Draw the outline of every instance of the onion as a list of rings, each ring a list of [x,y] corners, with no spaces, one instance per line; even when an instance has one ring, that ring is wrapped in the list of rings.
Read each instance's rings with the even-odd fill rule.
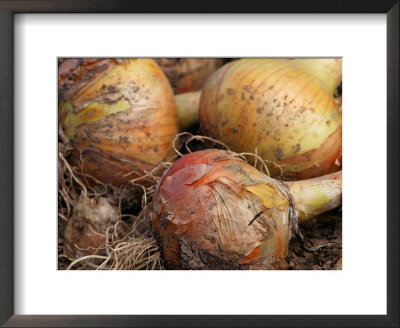
[[[82,194],[74,209],[73,215],[68,221],[64,234],[64,253],[71,258],[78,258],[90,255],[105,255],[106,234],[106,230],[117,222],[119,218],[119,214],[117,208],[111,205],[106,198],[91,198],[87,197]]]
[[[59,121],[74,150],[69,160],[75,166],[81,166],[84,172],[103,183],[110,184],[118,188],[127,183],[132,179],[143,175],[145,170],[151,170],[163,161],[170,161],[173,157],[171,143],[178,130],[176,107],[172,90],[165,75],[154,61],[149,59],[70,59],[63,61],[59,69]]]
[[[200,90],[203,86],[205,82],[213,72],[223,65],[225,60],[220,58],[210,58],[206,59],[196,58],[158,58],[160,59],[155,59],[168,78],[172,86],[175,93],[179,94],[184,92],[188,92]]]
[[[186,131],[194,127],[198,123],[199,119],[199,105],[201,93],[199,90],[194,92],[189,92],[177,95],[175,97],[178,120],[179,131]]]
[[[281,269],[287,266],[286,258],[293,229],[297,228],[298,216],[299,211],[299,220],[303,221],[339,205],[341,201],[341,174],[337,173],[323,178],[292,182],[289,187],[283,182],[269,177],[227,151],[212,149],[187,154],[171,166],[164,174],[158,185],[153,198],[153,208],[150,216],[152,229],[162,248],[165,267],[171,269]]]
[[[271,164],[269,168],[274,177],[283,173],[282,179],[304,179],[322,175],[339,170],[338,159],[341,154],[341,112],[334,101],[333,94],[341,79],[341,59],[242,59],[227,64],[214,73],[204,86],[200,101],[200,123],[204,134],[220,140],[236,152],[256,152],[264,159],[278,164],[280,168]]]

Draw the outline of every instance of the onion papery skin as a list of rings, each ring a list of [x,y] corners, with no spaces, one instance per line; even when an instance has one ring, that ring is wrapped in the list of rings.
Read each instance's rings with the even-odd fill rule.
[[[168,78],[173,88],[175,94],[200,90],[208,78],[220,67],[224,64],[225,60],[221,58],[159,58],[155,59]]]
[[[329,79],[340,82],[341,74],[341,60],[332,59],[331,65],[340,67],[327,72],[335,72],[336,76],[325,76],[326,82],[321,79],[323,69],[312,72],[312,66],[306,60],[274,59],[242,59],[227,64],[213,74],[204,86],[200,100],[199,118],[203,133],[220,140],[236,152],[256,152],[264,159],[278,164],[281,168],[271,164],[268,166],[273,176],[279,176],[284,179],[307,179],[338,171],[340,167],[337,160],[341,156],[342,133],[342,120],[341,113],[334,101],[332,84]],[[314,59],[316,66],[322,62]]]
[[[73,216],[69,219],[64,232],[64,254],[72,258],[78,258],[90,255],[106,255],[105,247],[106,241],[106,230],[117,222],[119,218],[117,207],[112,206],[106,198],[91,198],[81,195],[74,209]]]
[[[210,149],[185,155],[171,166],[164,174],[157,187],[153,200],[153,209],[150,216],[152,229],[162,248],[165,268],[170,269],[286,269],[286,258],[293,228],[297,223],[297,217],[291,197],[285,184],[268,177],[250,165],[222,150]]]
[[[171,143],[178,130],[176,108],[173,92],[165,75],[153,60],[146,59],[69,59],[63,62],[59,69],[59,120],[66,136],[70,141],[74,150],[68,160],[73,164],[83,168],[84,172],[104,183],[108,183],[118,188],[164,161],[170,161],[173,157]]]

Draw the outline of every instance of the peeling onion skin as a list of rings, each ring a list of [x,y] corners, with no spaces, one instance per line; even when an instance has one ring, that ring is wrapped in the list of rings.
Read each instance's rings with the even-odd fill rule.
[[[341,112],[334,100],[333,91],[341,79],[341,60],[337,59],[300,59],[241,59],[227,64],[214,73],[206,83],[201,94],[199,117],[203,133],[223,142],[236,152],[256,152],[263,158],[280,165],[283,172],[282,178],[287,180],[308,179],[341,170],[338,160],[341,155],[342,133],[342,121]],[[273,165],[268,165],[273,177],[280,176],[281,170]]]
[[[153,200],[153,209],[150,216],[152,229],[162,248],[165,267],[169,269],[283,269],[287,268],[286,258],[293,227],[297,225],[297,213],[294,208],[294,203],[284,183],[268,177],[240,159],[222,150],[210,149],[185,155],[171,166],[164,174],[157,187]]]
[[[108,227],[112,226],[118,221],[119,217],[118,210],[108,202],[107,198],[89,198],[82,195],[74,208],[73,216],[69,220],[65,229],[64,236],[64,254],[75,259],[89,255],[106,255],[104,247],[106,243],[106,231]]]
[[[74,150],[68,160],[75,166],[82,166],[84,172],[105,183],[118,188],[126,184],[132,179],[143,174],[144,170],[150,170],[162,162],[172,160],[174,156],[171,145],[172,141],[178,130],[176,107],[172,89],[166,77],[157,64],[152,59],[66,59],[59,67],[59,121]]]
[[[206,81],[225,61],[224,59],[220,58],[159,58],[155,60],[167,76],[173,88],[175,94],[180,94],[186,92],[196,91],[201,89]]]

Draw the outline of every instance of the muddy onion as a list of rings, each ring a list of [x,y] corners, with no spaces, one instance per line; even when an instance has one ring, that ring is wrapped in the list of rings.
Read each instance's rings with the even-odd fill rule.
[[[200,90],[203,86],[205,82],[211,75],[215,71],[221,66],[222,66],[225,60],[220,58],[158,58],[160,59],[155,59],[168,78],[172,86],[175,93],[179,94],[184,92],[188,92]]]
[[[66,136],[75,150],[69,160],[74,166],[81,166],[86,173],[100,181],[118,187],[143,174],[145,170],[152,169],[161,162],[172,159],[171,143],[178,130],[175,101],[170,84],[158,65],[152,59],[68,59],[63,61],[59,69],[59,120]]]
[[[341,198],[341,180],[339,176],[326,179],[298,181],[290,183],[300,202],[296,205],[286,183],[270,178],[239,158],[221,150],[210,149],[189,154],[176,161],[164,174],[157,187],[153,200],[153,209],[150,216],[152,229],[161,246],[165,267],[171,269],[279,269],[287,267],[286,258],[293,228],[297,227],[298,217],[296,207],[300,208],[301,221],[340,205]],[[305,182],[308,192],[303,193],[300,184]]]
[[[106,235],[106,230],[117,222],[119,218],[118,209],[111,205],[106,198],[91,198],[87,197],[82,194],[74,208],[73,215],[68,221],[64,234],[64,253],[71,258],[78,258],[89,255],[105,255]]]
[[[333,94],[341,79],[341,60],[337,59],[242,59],[227,64],[214,73],[206,83],[203,89],[200,101],[200,121],[203,133],[222,141],[236,152],[257,152],[263,158],[280,165],[285,179],[303,179],[318,176],[339,170],[338,159],[341,155],[341,113],[334,101]],[[280,169],[273,165],[269,165],[273,175],[280,175]]]

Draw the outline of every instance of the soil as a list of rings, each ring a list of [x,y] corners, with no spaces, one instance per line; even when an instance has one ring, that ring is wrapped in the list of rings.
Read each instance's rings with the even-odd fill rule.
[[[291,265],[293,270],[325,270],[338,269],[335,266],[342,257],[342,213],[338,210],[334,210],[299,226],[304,238],[304,243],[298,238],[293,238],[290,244],[289,251],[287,259]]]
[[[323,215],[299,226],[304,238],[304,243],[298,238],[293,238],[290,244],[287,260],[290,264],[292,270],[329,270],[336,269],[335,265],[338,263],[342,256],[342,217],[341,212],[336,210]],[[59,270],[65,270],[71,262],[67,258],[59,257]],[[59,246],[62,245],[63,232],[65,228],[65,221],[59,220]],[[59,256],[62,254],[62,249],[59,247]]]

